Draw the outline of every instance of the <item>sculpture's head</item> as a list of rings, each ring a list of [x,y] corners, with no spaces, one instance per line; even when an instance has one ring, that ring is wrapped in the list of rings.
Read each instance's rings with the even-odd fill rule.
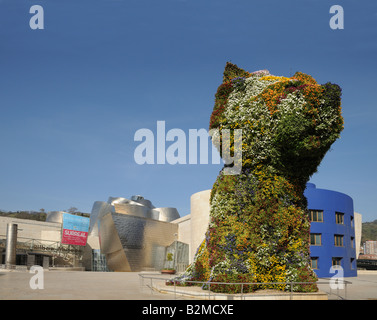
[[[294,178],[307,179],[315,172],[322,159],[334,141],[339,137],[343,127],[340,104],[341,89],[338,85],[329,83],[320,86],[311,76],[298,72],[291,78],[271,75],[267,70],[263,70],[250,73],[239,68],[235,64],[227,63],[225,68],[223,82],[217,90],[215,104],[210,123],[210,128],[214,132],[213,139],[216,134],[221,136],[225,129],[229,129],[231,133],[231,151],[235,146],[232,135],[233,129],[242,129],[242,164],[243,168],[269,167],[274,173]]]

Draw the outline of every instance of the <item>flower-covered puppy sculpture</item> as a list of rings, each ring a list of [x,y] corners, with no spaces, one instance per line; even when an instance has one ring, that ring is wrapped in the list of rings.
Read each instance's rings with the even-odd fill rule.
[[[315,173],[322,159],[333,143],[339,136],[343,128],[340,104],[341,90],[339,86],[329,83],[320,86],[311,76],[298,72],[291,78],[270,75],[267,70],[249,73],[228,62],[224,72],[223,82],[217,90],[215,104],[210,121],[210,128],[214,132],[213,141],[221,152],[223,147],[222,142],[222,132],[242,129],[242,143],[237,144],[242,147],[242,170],[237,174],[225,174],[223,169],[213,186],[210,201],[210,220],[205,239],[198,249],[193,262],[178,280],[183,284],[188,280],[219,282],[316,282],[316,276],[310,266],[309,243],[310,222],[308,218],[307,201],[303,194],[310,176]],[[261,286],[254,285],[243,286],[243,292],[249,292],[259,288],[290,289],[287,284],[268,284]],[[211,284],[212,291],[236,293],[241,291],[241,285],[226,286]],[[296,284],[293,291],[317,291],[316,284]],[[236,153],[234,135],[230,134],[230,149]]]

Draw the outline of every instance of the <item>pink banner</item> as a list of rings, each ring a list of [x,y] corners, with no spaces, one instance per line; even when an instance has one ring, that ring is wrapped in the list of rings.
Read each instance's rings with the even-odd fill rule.
[[[72,230],[67,229],[63,229],[62,242],[64,244],[68,244],[85,246],[86,244],[88,233],[88,232]]]

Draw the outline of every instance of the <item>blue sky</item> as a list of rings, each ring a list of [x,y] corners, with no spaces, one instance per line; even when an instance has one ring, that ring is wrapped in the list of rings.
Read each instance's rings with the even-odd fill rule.
[[[346,193],[354,199],[355,210],[363,214],[363,222],[377,219],[375,203],[377,181],[376,174],[377,104],[374,96],[377,88],[377,3],[373,0],[344,0],[337,2],[322,0],[253,1],[247,0],[226,1],[220,0],[74,0],[0,0],[0,7],[0,120],[0,210],[65,210],[72,206],[89,213],[95,200],[106,201],[109,196],[129,197],[134,194],[142,194],[157,206],[175,206],[182,216],[190,212],[190,197],[193,193],[211,188],[222,165],[137,165],[134,160],[134,151],[139,142],[134,142],[134,132],[145,127],[156,133],[157,120],[166,121],[166,130],[179,128],[188,134],[189,129],[207,129],[217,87],[221,83],[224,64],[230,61],[249,71],[268,69],[272,74],[289,76],[298,70],[310,74],[320,83],[331,82],[339,84],[343,90],[342,104],[345,127],[341,137],[334,145],[311,180],[317,187]],[[344,30],[331,30],[329,8],[335,4],[343,5],[344,13]],[[31,5],[41,5],[44,10],[44,30],[32,30],[29,26]]]

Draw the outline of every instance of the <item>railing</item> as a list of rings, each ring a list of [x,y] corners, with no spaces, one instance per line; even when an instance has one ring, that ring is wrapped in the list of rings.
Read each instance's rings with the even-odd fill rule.
[[[352,283],[341,278],[331,279],[324,279],[320,281],[312,282],[264,282],[242,283],[238,282],[234,283],[226,282],[216,282],[190,281],[186,280],[183,282],[195,285],[206,285],[208,289],[196,292],[191,291],[188,293],[183,290],[177,292],[177,288],[194,288],[191,286],[179,286],[179,280],[176,280],[172,277],[157,276],[156,274],[145,274],[139,274],[141,288],[148,287],[151,295],[157,289],[153,282],[169,281],[173,283],[171,286],[174,294],[174,299],[177,299],[177,295],[181,295],[192,296],[209,300],[213,299],[217,296],[221,296],[225,299],[231,296],[236,297],[241,300],[245,300],[247,297],[247,293],[244,293],[244,286],[255,286],[284,285],[284,288],[290,288],[286,291],[282,291],[278,293],[274,293],[274,296],[285,296],[289,295],[290,300],[292,300],[294,295],[302,293],[303,292],[295,292],[294,287],[298,285],[309,285],[314,284],[321,285],[321,290],[331,296],[335,296],[336,299],[347,300],[347,285],[352,284]],[[211,285],[227,285],[240,286],[240,293],[235,294],[211,292]],[[272,293],[256,293],[252,293],[252,297],[270,296]],[[328,285],[329,290],[327,292],[325,285]],[[339,291],[342,290],[343,294]],[[164,291],[167,291],[165,287]]]
[[[59,241],[45,240],[40,240],[31,238],[23,237],[18,237],[17,246],[17,251],[27,251],[31,250],[42,251],[57,253],[61,252],[73,254],[78,253],[82,253],[83,250],[82,247],[78,247],[78,248],[68,244],[63,244]],[[0,239],[0,248],[6,248],[6,239]],[[25,239],[25,241],[20,241],[20,239]]]
[[[30,269],[31,265],[23,265],[5,264],[0,264],[0,270],[15,271],[21,271],[26,272]],[[56,270],[60,269],[65,270],[75,269],[78,271],[85,271],[84,267],[80,265],[79,266],[63,265],[55,265],[53,266],[49,266],[48,268],[44,268],[44,270]],[[44,266],[42,265],[41,265],[35,264],[42,267]]]
[[[0,269],[8,270],[19,271],[27,271],[27,266],[25,265],[21,265],[5,264],[0,264]]]

